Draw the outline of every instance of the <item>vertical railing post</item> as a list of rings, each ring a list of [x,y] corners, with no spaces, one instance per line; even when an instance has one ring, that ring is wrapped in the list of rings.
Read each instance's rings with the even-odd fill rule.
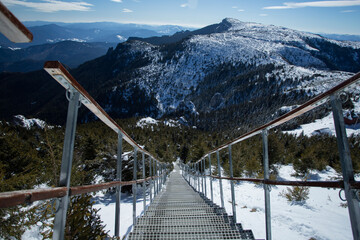
[[[205,186],[205,195],[207,198],[207,186],[206,181],[207,183],[206,170],[206,163],[205,158],[204,156],[203,161],[204,170],[203,173],[204,178],[205,182],[204,180]]]
[[[163,185],[165,185],[167,177],[166,170],[167,170],[166,165],[167,164],[163,163],[163,177],[164,181],[163,179]]]
[[[210,182],[210,186],[211,198],[212,203],[213,201],[213,178],[211,177],[212,173],[211,157],[211,155],[209,152],[208,156],[209,162],[209,166]]]
[[[201,183],[202,193],[204,193],[204,179],[203,175],[204,171],[202,158],[199,163],[201,168],[200,167],[201,179]]]
[[[192,180],[191,182],[192,178],[192,165],[190,162],[188,166],[189,170],[188,169],[189,173],[189,183],[192,187]]]
[[[142,185],[143,189],[143,209],[145,215],[146,205],[146,184],[145,180],[146,176],[145,171],[145,155],[143,151],[142,153],[142,166],[143,170],[142,168],[143,177],[144,181]]]
[[[159,166],[158,170],[159,168],[158,172],[159,170],[159,193],[162,189],[162,165],[159,161],[158,166]]]
[[[133,227],[135,227],[136,221],[136,206],[137,190],[137,186],[136,182],[132,184],[133,200]],[[134,150],[134,155],[133,172],[133,180],[136,181],[137,179],[137,153],[138,149],[136,147]]]
[[[162,165],[163,164],[159,163],[159,184],[160,188],[159,191],[163,190],[162,189],[163,182],[162,173]]]
[[[190,186],[191,184],[191,165],[189,165],[191,164],[187,165],[187,169],[188,177],[189,181],[188,179]]]
[[[154,183],[154,199],[157,194],[157,174],[156,165],[156,161],[157,160],[153,159],[153,174],[155,178]]]
[[[189,166],[189,174],[190,172],[189,177],[190,186],[192,186],[192,181],[193,177],[192,173],[193,175],[192,163],[190,163]]]
[[[192,168],[193,172],[192,170],[193,174],[192,173],[193,180],[193,186],[196,190],[196,167],[195,163],[192,164]]]
[[[198,188],[198,192],[200,192],[201,191],[200,186],[200,162],[199,162],[196,164],[197,168],[197,178]]]
[[[270,200],[270,186],[266,184],[264,184],[264,188],[265,206],[265,213],[266,233],[266,240],[270,240],[272,239],[271,228],[271,221]],[[263,151],[263,155],[264,175],[264,179],[265,181],[269,180],[270,175],[269,174],[269,166],[268,145],[268,130],[266,129],[262,131]]]
[[[165,167],[163,163],[161,163],[161,171],[162,185],[162,189],[163,189],[165,182],[165,175],[166,177],[165,171]]]
[[[224,208],[224,203],[223,188],[221,176],[221,169],[220,160],[219,151],[216,151],[217,156],[218,170],[218,174],[220,178],[219,180],[220,190],[221,203],[221,207]]]
[[[194,175],[195,173],[194,169],[194,165],[192,162],[190,166],[192,167],[190,167],[191,175],[191,181],[192,179],[191,183],[192,181],[191,186],[195,188]]]
[[[150,196],[150,203],[152,203],[152,195],[153,181],[152,176],[153,178],[152,167],[152,158],[153,157],[149,156],[149,174],[151,178],[150,181],[150,188],[149,186],[150,190],[149,194]]]
[[[195,184],[197,183],[196,180],[196,165],[197,164],[193,163],[193,186],[196,190],[197,185]]]
[[[194,187],[194,178],[193,174],[194,174],[193,164],[191,162],[190,167],[190,173],[191,171],[190,180],[190,185]]]
[[[234,222],[236,223],[236,211],[235,198],[234,181],[232,180],[230,180],[231,186],[231,192],[232,202],[232,206]],[[232,178],[234,177],[233,172],[232,154],[232,152],[231,145],[228,146],[229,150],[229,157],[230,173],[230,177]]]
[[[115,237],[120,237],[120,213],[121,193],[121,185],[120,185],[116,187],[116,200],[115,219]],[[116,180],[118,181],[122,181],[122,143],[123,137],[122,133],[119,132],[118,136],[117,155],[117,163]]]
[[[158,161],[156,161],[156,169],[157,183],[157,194],[158,194],[160,189],[159,182],[159,170]]]
[[[342,105],[338,95],[332,95],[330,98],[332,108],[337,140],[338,149],[340,158],[343,177],[345,197],[346,197],[352,230],[354,240],[360,239],[360,212],[359,201],[357,198],[356,194],[359,194],[355,190],[351,189],[350,182],[355,180],[351,157],[350,150],[345,127],[343,113],[342,109]]]
[[[67,195],[59,199],[59,206],[56,211],[53,230],[53,240],[60,240],[64,239],[65,233],[66,219],[69,202],[69,191],[71,174],[73,155],[77,120],[79,104],[79,100],[80,94],[76,90],[72,90],[68,92],[70,93],[68,108],[67,117],[63,150],[61,168],[60,174],[59,187],[67,187]]]

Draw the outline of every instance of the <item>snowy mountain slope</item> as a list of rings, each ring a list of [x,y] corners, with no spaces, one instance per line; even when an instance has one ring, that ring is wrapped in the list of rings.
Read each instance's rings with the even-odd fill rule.
[[[266,121],[280,106],[300,104],[315,94],[325,91],[360,70],[360,44],[356,42],[343,42],[327,39],[317,35],[274,26],[270,26],[254,23],[245,23],[235,19],[228,18],[219,23],[178,36],[177,42],[162,44],[152,44],[146,39],[129,40],[108,51],[106,55],[83,64],[71,72],[75,77],[100,104],[115,118],[121,117],[144,116],[158,117],[166,116],[170,118],[184,116],[188,119],[198,119],[196,124],[209,125],[209,120],[221,115],[226,122],[232,121],[237,126],[243,124],[239,119],[247,119],[262,115],[261,121]],[[53,100],[34,115],[44,119],[40,114],[56,109]],[[89,115],[81,115],[85,122]],[[35,97],[29,97],[34,101],[41,102]],[[264,123],[253,121],[255,125]]]
[[[345,47],[353,50],[353,61],[357,61],[360,50],[360,43],[340,42],[332,40],[325,40],[321,36],[283,28],[252,23],[244,23],[234,19],[224,19],[222,23],[230,27],[226,31],[203,35],[194,35],[169,47],[168,45],[158,46],[139,41],[132,41],[124,44],[130,45],[129,52],[133,55],[141,56],[148,61],[137,68],[130,81],[136,84],[150,94],[154,94],[158,102],[158,109],[162,115],[174,111],[184,102],[191,106],[189,110],[196,113],[198,107],[193,105],[194,97],[204,90],[209,91],[207,84],[202,90],[200,84],[221,65],[230,65],[238,75],[248,69],[257,69],[261,66],[272,65],[273,69],[266,73],[267,82],[272,78],[279,82],[288,79],[299,82],[290,88],[302,88],[309,85],[314,85],[310,90],[317,92],[322,92],[327,88],[349,77],[351,73],[339,71],[333,72],[324,60],[313,54],[320,51],[309,44],[320,40],[326,41],[339,47]],[[219,84],[226,84],[226,79],[217,79]],[[115,50],[120,55],[129,54]],[[113,71],[122,71],[121,67]],[[257,73],[253,78],[260,78]],[[324,86],[323,82],[329,82]],[[317,89],[320,85],[322,89]],[[227,99],[232,98],[228,95]]]

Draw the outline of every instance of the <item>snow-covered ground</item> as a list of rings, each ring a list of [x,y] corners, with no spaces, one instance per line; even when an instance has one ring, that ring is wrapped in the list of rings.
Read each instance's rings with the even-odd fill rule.
[[[283,197],[279,195],[288,188],[284,186],[271,187],[271,210],[272,238],[278,240],[307,240],[311,238],[318,240],[343,240],[352,239],[352,234],[348,212],[348,209],[341,206],[344,202],[339,199],[339,190],[322,188],[310,188],[309,198],[304,204],[298,204],[290,203]],[[264,191],[262,186],[252,183],[243,182],[235,184],[235,191],[237,222],[242,223],[244,229],[252,229],[256,239],[265,239]],[[115,209],[115,195],[107,194],[103,192],[98,192],[93,198],[95,202],[94,207],[98,209],[106,229],[111,237],[114,235]],[[122,237],[131,231],[132,223],[132,196],[128,194],[122,194],[121,209],[121,222],[120,233]],[[310,172],[309,179],[314,180],[332,180],[339,177],[335,170],[328,166],[327,169],[321,172],[317,171]],[[292,176],[294,170],[291,165],[277,165],[279,174],[278,178],[282,180],[302,180]],[[229,181],[223,180],[224,198],[225,207],[228,213],[232,216],[231,193]],[[38,228],[39,227],[35,226],[24,234],[23,239],[41,239]],[[139,185],[136,207],[138,218],[143,212],[142,189]],[[214,202],[221,206],[219,184],[219,180],[213,180]],[[210,179],[206,178],[207,197],[210,198]],[[149,196],[147,193],[147,199],[146,204],[149,205]],[[360,180],[359,175],[356,180]]]
[[[299,136],[302,132],[307,136],[311,136],[319,134],[326,134],[335,136],[335,129],[334,122],[332,114],[330,114],[325,117],[324,118],[315,120],[315,122],[301,125],[299,128],[292,130],[283,132],[293,134]],[[346,131],[348,136],[354,135],[352,134],[359,135],[360,133],[360,123],[353,125],[346,125]]]
[[[94,208],[100,209],[98,213],[101,217],[101,219],[106,226],[105,229],[110,236],[114,236],[115,222],[115,194],[105,194],[102,192],[98,192],[94,198],[95,201]],[[122,193],[120,208],[120,213],[121,217],[120,224],[120,231],[121,239],[126,235],[132,230],[133,218],[133,196],[126,193]],[[143,214],[143,192],[142,188],[139,184],[137,190],[136,212],[137,218]],[[148,206],[150,202],[149,199],[149,192],[147,192],[146,197],[146,206]]]
[[[348,213],[348,209],[341,206],[342,202],[339,197],[339,190],[320,188],[310,188],[309,199],[303,204],[296,204],[290,203],[283,197],[278,195],[282,192],[286,190],[286,186],[272,187],[271,194],[271,201],[272,231],[273,239],[280,240],[286,240],[290,239],[297,240],[309,239],[312,237],[318,240],[342,240],[352,239],[352,235],[349,217]],[[264,192],[262,186],[252,183],[242,182],[235,185],[236,210],[238,222],[242,223],[244,229],[251,229],[257,239],[265,239]],[[96,202],[95,207],[100,209],[99,214],[106,225],[106,229],[112,237],[114,233],[115,205],[115,199],[113,195],[109,195],[98,193],[95,198]],[[132,197],[123,193],[121,207],[121,234],[122,236],[130,231],[132,223]],[[328,167],[324,172],[315,171],[311,172],[310,179],[317,180],[332,180],[339,176],[334,169]],[[228,213],[232,214],[231,196],[230,185],[229,181],[223,180],[224,197],[225,207]],[[279,177],[283,180],[301,180],[292,176],[294,172],[292,165],[285,166],[277,166],[279,170]],[[220,198],[219,184],[218,180],[213,180],[214,200],[218,205],[221,205]],[[142,194],[140,188],[137,203],[137,217],[143,212]],[[208,177],[207,182],[207,195],[210,199],[210,180]],[[149,204],[149,197],[147,194],[147,204]]]
[[[33,127],[45,128],[45,126],[47,126],[46,122],[42,120],[36,118],[32,118],[28,119],[22,115],[18,115],[14,116],[14,119],[17,124],[27,129],[31,129]]]
[[[279,195],[288,188],[285,186],[273,186],[271,189],[271,214],[272,238],[278,240],[307,240],[311,238],[318,240],[342,240],[352,239],[352,232],[348,213],[348,209],[341,206],[342,202],[339,197],[339,190],[320,188],[310,188],[309,199],[303,204],[298,204],[290,203],[283,197]],[[242,223],[244,229],[252,229],[256,239],[265,239],[265,218],[264,195],[263,187],[254,183],[242,182],[235,185],[235,191],[237,222]],[[322,172],[314,171],[310,174],[312,180],[331,180],[338,175],[333,168],[328,167],[327,170]],[[223,180],[224,198],[225,207],[228,213],[232,215],[231,193],[229,181]],[[279,177],[283,180],[302,180],[291,176],[294,172],[292,165],[286,166],[277,166],[279,170]],[[218,180],[213,180],[214,200],[218,205],[221,205]],[[207,195],[210,199],[210,179],[207,179]]]
[[[304,133],[304,135],[309,136],[309,137],[315,135],[322,134],[326,134],[335,136],[335,129],[333,117],[331,113],[330,114],[321,119],[318,119],[311,123],[301,125],[299,128],[292,130],[283,132],[293,134],[298,136]],[[346,129],[347,135],[348,136],[354,135],[352,134],[359,135],[360,133],[360,123],[356,123],[358,124],[350,125],[346,125]]]
[[[166,126],[171,127],[178,127],[180,126],[180,122],[176,120],[172,120],[172,119],[162,121],[158,120],[155,119],[150,117],[145,117],[147,118],[143,118],[137,121],[136,126],[137,127],[142,128],[151,126],[149,127],[151,127],[160,123]]]

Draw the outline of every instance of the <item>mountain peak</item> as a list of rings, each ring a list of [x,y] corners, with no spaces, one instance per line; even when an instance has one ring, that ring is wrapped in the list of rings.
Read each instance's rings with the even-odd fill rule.
[[[222,20],[221,24],[230,25],[230,27],[234,25],[240,24],[243,23],[239,20],[234,18],[226,18]]]

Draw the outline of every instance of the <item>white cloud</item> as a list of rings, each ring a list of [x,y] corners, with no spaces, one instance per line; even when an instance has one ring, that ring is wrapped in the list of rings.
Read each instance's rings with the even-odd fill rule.
[[[133,11],[129,9],[125,8],[124,8],[122,12],[127,13],[132,13]]]
[[[261,14],[259,15],[263,17],[268,16],[268,14]]]
[[[233,6],[232,8],[237,10],[239,12],[244,12],[246,10],[242,9],[238,9],[238,6]]]
[[[187,8],[193,9],[197,8],[198,2],[198,0],[187,0],[187,3],[181,4],[180,7],[184,8],[189,7]]]
[[[345,11],[341,11],[341,13],[348,13],[357,12],[354,10],[343,10]]]
[[[110,0],[113,2],[122,3],[122,0]]]
[[[42,0],[42,2],[30,2],[23,0],[3,0],[2,2],[6,5],[17,5],[25,7],[32,8],[37,11],[42,12],[47,12],[68,11],[90,11],[91,9],[90,7],[94,5],[86,2],[67,2],[56,0]]]
[[[286,2],[281,6],[273,6],[265,7],[262,9],[291,9],[295,8],[314,7],[343,7],[356,6],[360,6],[360,0],[339,0],[337,1],[323,1],[303,2]]]

